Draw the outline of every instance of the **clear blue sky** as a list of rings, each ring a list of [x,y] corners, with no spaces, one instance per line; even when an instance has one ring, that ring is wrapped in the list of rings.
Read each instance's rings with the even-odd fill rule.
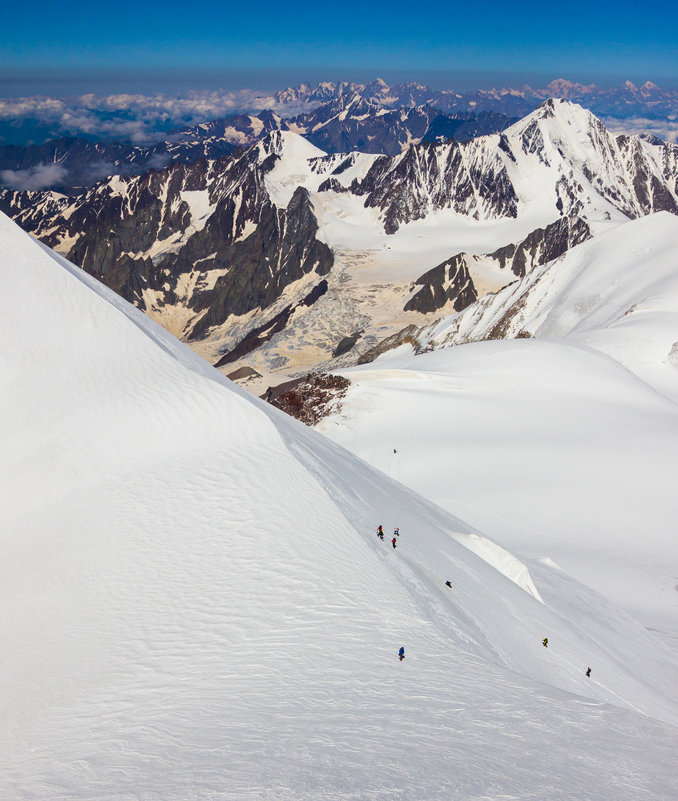
[[[340,4],[260,1],[252,6],[201,0],[155,2],[53,2],[3,2],[0,48],[0,96],[12,78],[38,81],[68,75],[93,86],[107,76],[119,90],[146,74],[151,82],[166,73],[198,88],[220,81],[255,88],[274,88],[303,80],[350,78],[364,81],[380,75],[388,80],[417,79],[440,85],[461,82],[483,84],[507,84],[522,79],[537,83],[557,77],[608,83],[627,78],[636,81],[653,80],[661,85],[678,85],[678,0],[656,0],[643,4],[605,0],[569,5],[563,2],[509,3],[504,0],[456,3],[421,1],[378,3],[346,1]]]

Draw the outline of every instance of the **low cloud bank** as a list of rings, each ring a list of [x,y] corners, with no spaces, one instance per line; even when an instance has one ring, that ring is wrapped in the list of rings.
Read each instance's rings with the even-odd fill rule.
[[[296,105],[278,103],[274,97],[249,90],[232,91],[198,91],[175,97],[162,94],[148,95],[140,94],[84,95],[67,99],[40,97],[8,98],[0,99],[0,143],[8,140],[9,125],[16,139],[20,123],[39,123],[43,139],[31,143],[39,144],[47,139],[62,136],[84,136],[104,140],[118,140],[141,144],[148,144],[165,137],[166,132],[241,112],[257,112],[265,110],[284,111],[286,115],[294,115],[310,108],[308,104],[300,103]],[[34,125],[26,125],[26,145],[34,133]]]
[[[602,120],[606,127],[612,134],[617,135],[622,133],[629,134],[650,134],[666,142],[674,144],[678,144],[678,120],[666,119],[651,119],[638,117],[625,119],[621,119],[610,117],[601,117]]]
[[[40,190],[50,188],[64,182],[69,172],[62,165],[55,163],[43,163],[24,170],[0,170],[0,183],[9,189],[24,190]]]

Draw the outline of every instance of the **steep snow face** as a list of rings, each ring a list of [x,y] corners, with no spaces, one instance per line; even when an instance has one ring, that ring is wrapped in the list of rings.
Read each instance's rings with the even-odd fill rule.
[[[601,121],[588,111],[575,104],[564,101],[549,100],[537,110],[503,132],[523,181],[531,171],[525,170],[525,161],[532,156],[534,178],[540,174],[555,189],[557,209],[567,214],[580,214],[594,219],[598,215],[622,214],[633,219],[655,211],[666,210],[678,214],[675,181],[666,182],[661,163],[663,155],[672,150],[665,146],[656,146],[645,143],[637,137],[612,137]]]
[[[675,757],[676,724],[675,660],[660,642],[597,596],[546,565],[534,565],[531,578],[543,602],[524,590],[526,575],[508,578],[457,540],[470,537],[475,549],[493,550],[475,531],[310,431],[248,397],[147,318],[66,261],[52,255],[0,217],[0,287],[6,306],[0,322],[3,371],[0,380],[2,426],[0,626],[3,640],[0,793],[3,798],[150,799],[310,799],[400,798],[479,798],[493,794],[538,799],[567,785],[569,798],[666,799],[676,796]],[[377,523],[401,527],[396,549],[374,537]],[[495,548],[491,558],[509,564]]]
[[[324,433],[451,511],[467,517],[509,549],[533,558],[545,556],[626,608],[650,626],[678,635],[674,579],[678,567],[674,537],[674,477],[678,469],[678,369],[676,362],[678,335],[678,218],[662,213],[627,223],[577,247],[496,294],[486,296],[462,312],[410,336],[419,352],[436,350],[413,357],[411,347],[383,356],[373,365],[347,373],[355,385],[344,401],[342,413],[319,427]],[[467,341],[530,338],[450,347]]]
[[[306,160],[326,155],[325,152],[315,146],[298,134],[290,131],[273,131],[253,149],[260,151],[263,157],[273,154],[283,158]]]

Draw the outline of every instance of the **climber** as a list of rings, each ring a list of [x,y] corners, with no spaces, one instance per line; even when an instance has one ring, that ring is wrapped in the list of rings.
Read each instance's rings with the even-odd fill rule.
[[[549,638],[545,637],[542,642],[544,647],[548,647],[548,639]]]
[[[391,542],[394,549],[396,548],[396,538],[394,537]]]
[[[404,646],[401,646],[398,653],[399,659],[402,662],[405,657]]]
[[[383,542],[384,538],[384,534],[382,525],[380,524],[377,529],[377,535]]]

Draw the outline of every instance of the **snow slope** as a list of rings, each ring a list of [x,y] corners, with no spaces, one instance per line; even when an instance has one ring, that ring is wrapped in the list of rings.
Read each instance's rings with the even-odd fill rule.
[[[544,339],[563,339],[597,349],[611,356],[660,391],[678,400],[678,235],[678,218],[664,211],[625,224],[575,248],[554,262],[536,268],[519,281],[471,306],[460,314],[442,320],[423,333],[422,342],[452,343],[488,338],[498,324],[508,337],[527,332],[532,336]]]
[[[2,431],[0,609],[2,711],[0,715],[0,798],[179,801],[191,799],[565,799],[671,799],[678,791],[673,761],[678,744],[675,657],[659,640],[603,599],[544,563],[527,571],[468,526],[297,423],[243,393],[147,318],[0,216],[0,287],[5,306],[0,322]],[[373,536],[378,522],[401,530],[397,550]],[[401,644],[407,649],[404,663],[395,658]]]
[[[625,224],[569,251],[565,256],[530,273],[520,281],[429,328],[418,337],[419,347],[440,349],[414,357],[406,348],[347,374],[355,383],[339,416],[320,425],[322,431],[404,483],[484,530],[508,549],[530,559],[547,557],[651,626],[678,637],[678,550],[675,543],[675,478],[678,473],[678,373],[675,356],[678,339],[678,219],[662,213]],[[499,325],[507,338],[527,331],[534,338],[445,347],[449,343],[488,338]]]

